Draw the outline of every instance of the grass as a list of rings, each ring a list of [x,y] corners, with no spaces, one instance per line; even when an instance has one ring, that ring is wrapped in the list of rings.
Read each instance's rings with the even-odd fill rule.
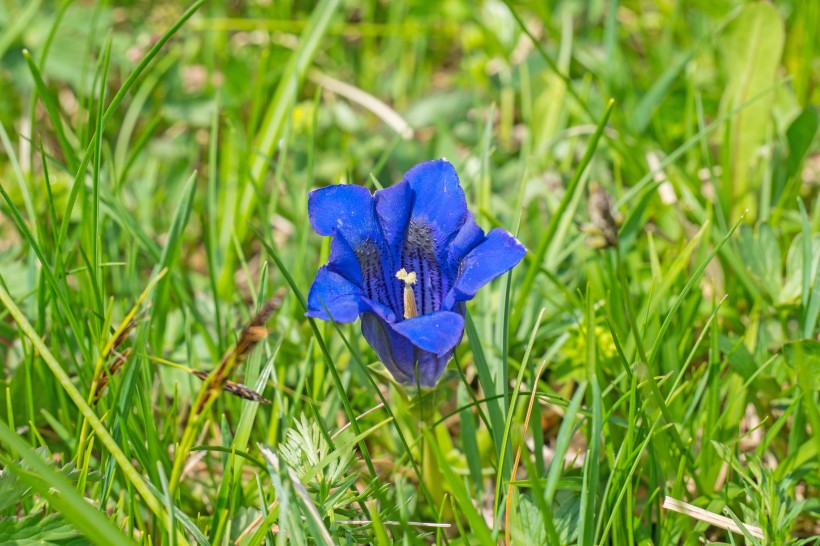
[[[820,233],[817,42],[820,8],[815,2],[551,2],[321,2],[61,3],[10,1],[0,7],[0,352],[3,365],[0,432],[0,542],[12,544],[498,544],[820,544]],[[453,161],[480,225],[513,230],[530,251],[518,267],[483,290],[467,307],[466,334],[437,389],[422,394],[392,384],[355,324],[341,325],[304,318],[305,295],[330,246],[309,228],[306,193],[338,181],[386,188],[417,162],[438,157]]]

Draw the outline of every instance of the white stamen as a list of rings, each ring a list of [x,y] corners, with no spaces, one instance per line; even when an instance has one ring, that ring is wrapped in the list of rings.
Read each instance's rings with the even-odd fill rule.
[[[403,296],[404,304],[404,318],[406,319],[413,318],[418,316],[418,310],[416,304],[414,292],[412,287],[416,282],[417,276],[415,272],[407,272],[403,267],[395,274],[396,278],[404,282],[405,284]]]

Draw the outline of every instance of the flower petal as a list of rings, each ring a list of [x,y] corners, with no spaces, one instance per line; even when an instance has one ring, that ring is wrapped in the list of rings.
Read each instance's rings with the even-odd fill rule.
[[[480,226],[476,223],[472,214],[468,212],[465,222],[451,242],[448,252],[446,267],[451,283],[455,281],[462,260],[479,244],[485,240],[485,235]]]
[[[354,284],[358,286],[362,286],[362,275],[361,266],[354,250],[341,233],[337,233],[330,241],[330,254],[328,260],[328,266],[331,271],[341,275]]]
[[[417,350],[418,361],[417,368],[419,378],[418,385],[425,387],[434,387],[438,381],[444,370],[454,351],[451,350],[440,356],[429,352]]]
[[[396,314],[391,308],[365,296],[360,299],[359,306],[359,314],[370,313],[376,314],[380,318],[392,324],[396,319]]]
[[[390,251],[391,256],[395,263],[398,263],[401,249],[406,233],[413,205],[413,196],[410,186],[405,182],[401,182],[390,187],[376,192],[375,197],[375,209],[382,229],[384,240]]]
[[[361,315],[361,323],[363,335],[378,356],[380,360],[398,382],[409,386],[414,383],[413,379],[416,349],[411,341],[395,332],[389,323],[377,315],[369,312]]]
[[[374,200],[369,190],[363,186],[337,184],[311,191],[308,196],[308,212],[311,224],[316,232],[321,235],[330,236],[340,233],[344,236],[350,246],[355,249],[365,240],[369,238],[381,243],[381,236],[375,214]]]
[[[446,254],[442,256],[450,240],[462,226],[468,213],[466,200],[455,169],[446,159],[439,159],[418,164],[407,172],[402,179],[412,188],[413,204],[411,219],[432,228],[437,248],[436,254],[442,258],[446,258]]]
[[[381,227],[377,219],[374,198],[366,188],[353,185],[333,185],[310,192],[308,204],[310,221],[317,234],[333,236],[329,268],[362,288],[362,293],[381,304],[395,307],[400,301],[400,285],[394,276],[399,267],[394,267],[388,250],[385,245]]]
[[[420,349],[440,356],[452,350],[461,340],[463,334],[464,324],[463,318],[460,314],[449,311],[440,311],[412,318],[392,325],[395,331],[409,340]]]
[[[362,289],[337,273],[333,272],[326,266],[322,266],[317,273],[309,291],[307,316],[324,320],[333,320],[340,323],[354,322],[359,315],[360,300],[363,295]]]
[[[424,315],[441,310],[443,299],[455,279],[455,268],[448,267],[450,243],[457,236],[465,221],[472,218],[467,208],[464,194],[453,166],[444,159],[419,164],[408,171],[401,182],[392,187],[375,192],[376,210],[388,254],[383,261],[387,267],[397,271],[402,268],[417,275],[418,280],[413,289],[419,312]],[[400,302],[403,284],[387,281],[393,301]]]
[[[526,249],[518,240],[505,230],[497,228],[489,232],[483,242],[479,244],[462,260],[457,280],[445,299],[443,308],[451,309],[456,302],[471,300],[479,289],[497,277],[513,268],[526,254]]]

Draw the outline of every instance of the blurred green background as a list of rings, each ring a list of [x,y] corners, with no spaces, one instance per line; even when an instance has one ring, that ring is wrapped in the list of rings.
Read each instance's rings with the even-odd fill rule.
[[[325,0],[315,3],[283,1],[123,2],[0,1],[0,281],[33,330],[7,305],[0,308],[1,407],[0,462],[12,470],[0,476],[0,542],[29,538],[69,544],[80,535],[106,544],[95,515],[64,507],[46,493],[65,477],[78,495],[105,506],[104,517],[140,543],[322,543],[328,531],[336,542],[498,543],[509,530],[514,543],[696,544],[701,538],[729,542],[725,532],[660,508],[665,494],[761,527],[772,544],[795,543],[820,531],[818,404],[820,281],[820,156],[817,137],[820,70],[820,2],[614,0],[533,2]],[[440,156],[453,161],[480,225],[516,230],[530,257],[469,306],[474,323],[433,400],[412,396],[381,378],[375,358],[356,326],[308,325],[293,287],[304,293],[329,250],[306,221],[307,190],[336,182],[388,187],[415,163]],[[190,370],[212,371],[260,304],[283,286],[289,293],[269,325],[271,334],[235,377],[274,402],[265,408],[223,394],[196,424],[187,418],[202,384]],[[139,296],[163,268],[167,269],[122,347],[130,350],[120,372],[105,347]],[[286,471],[267,468],[261,445],[285,445],[284,459],[306,479],[321,516],[316,521]],[[332,432],[379,403],[371,376],[393,408],[370,413],[341,444],[326,443]],[[69,386],[90,403],[107,368],[111,381],[94,410],[103,422],[87,424]],[[241,455],[194,449],[182,477],[184,434],[195,434],[197,443]],[[612,222],[588,209],[597,190],[611,196]],[[591,246],[604,228],[618,231],[617,249]],[[135,468],[129,472],[102,438],[106,430]],[[288,533],[251,524],[264,504],[272,507],[267,521]],[[54,473],[31,477],[30,468],[45,455]],[[45,347],[69,377],[63,382],[42,354]],[[449,523],[448,530],[413,526],[412,520]],[[137,485],[145,481],[160,503],[154,507]],[[317,475],[315,453],[335,470]],[[514,488],[511,459],[523,448]],[[13,443],[16,436],[41,454]]]

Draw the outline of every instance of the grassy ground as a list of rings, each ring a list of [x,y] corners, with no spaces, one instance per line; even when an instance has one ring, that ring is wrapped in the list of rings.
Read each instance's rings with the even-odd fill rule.
[[[820,274],[820,148],[817,140],[820,6],[817,2],[662,1],[520,2],[321,0],[314,6],[288,0],[245,2],[61,2],[8,0],[0,4],[0,348],[4,383],[0,393],[0,544],[278,544],[282,543],[601,544],[818,544],[820,505]],[[437,390],[420,395],[390,384],[355,324],[339,326],[304,319],[303,298],[329,247],[307,221],[307,190],[336,182],[388,187],[416,162],[441,156],[453,161],[480,225],[514,230],[530,251],[525,261],[470,302],[467,333]],[[735,524],[734,533],[664,506],[666,497],[700,507]],[[218,389],[220,372],[271,401],[267,406]],[[245,326],[261,308],[269,335]]]

